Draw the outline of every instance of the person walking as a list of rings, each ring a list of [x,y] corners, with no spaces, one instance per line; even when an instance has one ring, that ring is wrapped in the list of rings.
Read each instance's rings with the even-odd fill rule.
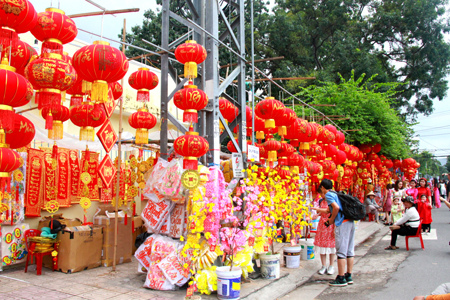
[[[394,225],[390,227],[391,232],[391,241],[389,246],[384,249],[387,250],[395,250],[400,248],[396,246],[397,237],[398,235],[405,236],[411,236],[416,235],[420,222],[420,218],[419,214],[414,206],[414,199],[410,196],[408,196],[403,200],[405,208],[405,213],[401,219],[397,221]]]
[[[345,219],[342,209],[342,205],[336,192],[333,191],[333,184],[331,180],[327,179],[323,179],[319,185],[318,190],[322,197],[326,199],[331,215],[324,225],[329,226],[335,223],[335,243],[338,262],[338,274],[335,280],[331,281],[328,285],[342,287],[353,283],[352,272],[354,261],[354,241],[355,227],[354,220]]]
[[[375,198],[375,193],[371,192],[369,192],[366,197],[364,204],[366,207],[366,213],[369,214],[374,214],[375,216],[375,222],[378,223],[379,223],[378,216],[379,218],[379,211],[381,211],[381,207],[376,203]]]
[[[440,194],[442,198],[446,199],[447,193],[446,194],[446,189],[444,179],[443,179],[446,174],[443,174],[443,176],[440,180],[439,186],[440,190]]]
[[[336,249],[335,248],[335,238],[334,234],[335,226],[334,224],[328,226],[324,225],[331,215],[328,206],[327,201],[323,198],[319,200],[319,207],[313,207],[312,209],[316,211],[319,214],[314,215],[313,219],[320,217],[316,235],[314,241],[315,249],[315,253],[320,255],[322,266],[318,272],[321,276],[326,273],[329,275],[334,275],[334,265]],[[329,256],[329,263],[328,268],[326,263],[327,257],[327,253]]]
[[[440,196],[439,182],[438,182],[437,178],[433,178],[433,190],[434,204],[436,208],[440,208],[441,207]]]

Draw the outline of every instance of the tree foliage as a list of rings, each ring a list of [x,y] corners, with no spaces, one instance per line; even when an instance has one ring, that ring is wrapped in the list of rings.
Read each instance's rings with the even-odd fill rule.
[[[413,155],[413,157],[416,161],[420,163],[419,173],[421,176],[430,175],[431,177],[435,177],[439,176],[443,173],[445,172],[445,167],[437,160],[433,154],[427,151],[423,151],[423,152]]]
[[[341,76],[339,84],[332,82],[322,82],[318,85],[312,85],[306,88],[302,87],[300,92],[296,95],[313,104],[336,104],[336,107],[321,107],[321,111],[326,115],[343,115],[350,118],[347,120],[335,120],[336,124],[343,130],[360,130],[358,131],[351,131],[346,137],[346,142],[353,143],[357,145],[366,143],[373,144],[381,143],[382,147],[382,153],[391,158],[405,158],[410,155],[409,150],[411,127],[400,119],[397,111],[389,106],[395,97],[396,91],[399,87],[398,83],[383,84],[374,82],[376,77],[375,75],[365,80],[365,73],[356,79],[353,71],[349,81]],[[297,106],[296,109],[298,115],[309,115],[313,111],[307,110],[303,112],[302,108]]]
[[[450,154],[448,157],[447,155],[447,160],[445,165],[446,171],[446,173],[450,173]]]

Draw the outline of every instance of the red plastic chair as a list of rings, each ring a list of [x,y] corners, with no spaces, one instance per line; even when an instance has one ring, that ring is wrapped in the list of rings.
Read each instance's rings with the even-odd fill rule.
[[[417,230],[416,235],[412,236],[405,236],[405,240],[406,246],[407,251],[409,251],[409,246],[408,242],[409,238],[419,238],[421,243],[422,250],[426,250],[424,249],[424,245],[422,237],[422,220],[419,225]]]
[[[42,269],[43,257],[47,255],[51,256],[51,252],[39,253],[35,253],[34,250],[35,244],[33,243],[30,245],[28,241],[28,237],[40,236],[41,232],[40,230],[34,229],[28,229],[30,230],[26,230],[24,234],[26,247],[28,253],[26,261],[25,269],[25,273],[27,273],[27,270],[29,263],[33,264],[33,258],[35,258],[36,268],[37,272],[37,276],[42,274]]]

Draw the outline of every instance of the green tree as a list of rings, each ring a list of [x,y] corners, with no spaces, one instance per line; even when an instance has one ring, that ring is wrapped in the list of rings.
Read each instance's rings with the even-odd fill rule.
[[[395,96],[398,83],[383,84],[379,83],[374,83],[374,76],[364,81],[365,73],[356,79],[353,72],[350,79],[346,81],[341,75],[339,84],[332,82],[320,82],[318,86],[312,85],[306,88],[301,87],[301,91],[297,95],[305,100],[314,104],[336,104],[336,107],[321,107],[321,111],[326,114],[341,115],[349,116],[350,120],[337,120],[336,124],[344,130],[353,129],[360,130],[351,132],[346,137],[346,143],[365,144],[367,143],[374,144],[380,143],[382,147],[381,153],[391,158],[405,158],[410,155],[409,146],[411,142],[409,138],[412,131],[409,125],[403,122],[396,110],[390,107],[390,103]],[[297,114],[301,116],[304,113],[300,107],[296,107]],[[307,109],[304,114],[309,115],[311,112]],[[379,91],[381,89],[386,91]]]
[[[450,154],[448,157],[447,155],[447,160],[445,165],[446,171],[444,172],[449,172],[450,174]]]
[[[413,158],[421,165],[418,171],[421,175],[422,176],[428,175],[432,177],[440,176],[443,172],[443,167],[441,163],[437,160],[433,154],[427,151],[423,151],[423,152],[416,154],[413,155]]]

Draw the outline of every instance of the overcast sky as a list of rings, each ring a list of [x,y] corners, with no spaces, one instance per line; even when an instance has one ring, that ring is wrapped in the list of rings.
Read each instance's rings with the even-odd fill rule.
[[[431,151],[437,156],[450,155],[450,97],[448,96],[442,101],[435,101],[434,105],[435,111],[431,116],[425,117],[419,117],[420,124],[413,126],[419,136],[420,145],[418,149]],[[140,8],[139,12],[135,13],[117,14],[116,17],[109,15],[104,15],[104,24],[103,33],[104,37],[115,39],[117,40],[123,26],[123,19],[126,18],[127,22],[126,30],[131,33],[131,27],[142,24],[144,12],[149,9],[156,10],[158,6],[155,0],[95,0],[96,3],[104,7],[108,10],[113,10],[129,8]],[[38,12],[44,11],[48,7],[59,7],[66,12],[67,15],[88,12],[92,12],[101,10],[84,0],[30,0]],[[74,20],[78,28],[101,34],[102,17],[93,17],[75,18]],[[98,37],[79,31],[78,38],[87,42],[91,42],[99,39]],[[118,44],[111,43],[117,48]]]

